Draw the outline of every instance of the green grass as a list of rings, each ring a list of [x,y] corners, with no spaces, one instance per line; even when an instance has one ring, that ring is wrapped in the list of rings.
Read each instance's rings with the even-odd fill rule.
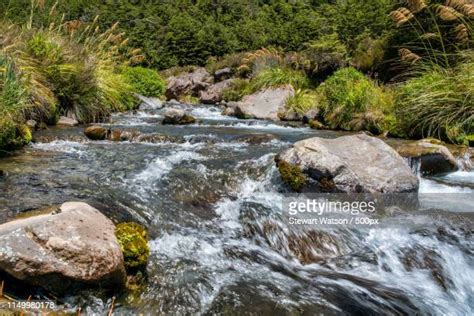
[[[298,89],[293,96],[290,96],[286,101],[286,108],[300,114],[304,114],[311,109],[318,107],[319,103],[320,96],[313,91],[309,90],[304,90]]]
[[[389,130],[395,125],[394,118],[392,114],[394,105],[392,94],[381,87],[375,82],[371,80],[362,73],[353,68],[345,68],[336,72],[321,85],[316,89],[322,98],[321,107],[326,125],[333,129],[339,129],[351,131],[356,130],[368,130],[378,134]]]
[[[223,90],[222,96],[223,100],[228,101],[240,101],[244,96],[252,93],[252,89],[248,80],[242,79],[237,79],[233,81],[232,86],[224,91]]]
[[[154,70],[141,67],[123,67],[121,72],[125,78],[126,82],[130,85],[135,92],[144,96],[151,97],[159,97],[163,95],[166,89],[166,83],[164,79]]]
[[[273,88],[289,84],[293,86],[296,89],[303,89],[308,88],[310,84],[309,80],[303,72],[295,70],[289,68],[273,67],[271,68],[267,68],[258,73],[255,78],[251,82],[253,92],[256,91],[267,88]]]
[[[424,67],[417,72],[417,76],[400,85],[397,91],[397,115],[410,137],[435,137],[457,143],[463,143],[469,134],[473,134],[474,128],[474,56],[470,52],[470,56],[465,54],[465,61],[454,68],[444,68],[435,64]]]

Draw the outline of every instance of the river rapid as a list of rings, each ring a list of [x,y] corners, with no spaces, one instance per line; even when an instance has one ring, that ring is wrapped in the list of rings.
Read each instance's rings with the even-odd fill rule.
[[[358,315],[385,314],[468,315],[474,313],[474,248],[472,218],[474,206],[470,201],[474,193],[474,171],[464,170],[439,178],[421,178],[420,193],[424,193],[420,209],[408,212],[401,210],[389,216],[382,216],[378,227],[344,227],[307,230],[291,227],[282,214],[282,200],[287,193],[274,162],[275,155],[296,141],[315,136],[333,138],[343,134],[330,131],[316,131],[305,127],[265,121],[243,120],[222,116],[218,107],[180,105],[198,119],[198,123],[187,126],[160,125],[163,109],[113,115],[106,125],[112,128],[135,129],[143,133],[158,133],[178,138],[180,142],[156,143],[89,141],[83,137],[83,128],[54,128],[37,133],[38,142],[0,161],[0,168],[9,175],[0,179],[0,222],[5,222],[21,212],[68,201],[85,201],[98,208],[115,221],[137,220],[149,228],[151,253],[147,270],[148,282],[134,292],[119,294],[113,303],[116,314],[174,315],[201,314],[276,315],[347,314]],[[93,291],[62,298],[63,309],[72,311],[79,306],[86,314],[105,314],[113,302],[110,294]],[[274,139],[259,143],[245,142],[243,136],[272,133]]]

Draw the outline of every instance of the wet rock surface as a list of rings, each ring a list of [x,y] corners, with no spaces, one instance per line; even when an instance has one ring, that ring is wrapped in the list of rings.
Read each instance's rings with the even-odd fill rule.
[[[196,119],[192,116],[188,114],[183,110],[179,109],[170,109],[165,112],[164,117],[162,123],[166,125],[183,125],[192,124],[196,122]]]

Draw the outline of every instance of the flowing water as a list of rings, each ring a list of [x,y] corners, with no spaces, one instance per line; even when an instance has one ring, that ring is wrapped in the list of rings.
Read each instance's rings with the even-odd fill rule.
[[[407,212],[401,211],[383,218],[377,227],[340,227],[335,229],[299,230],[289,225],[282,215],[282,200],[287,192],[273,163],[274,155],[299,140],[314,136],[337,137],[340,133],[262,121],[246,121],[221,116],[219,108],[183,106],[199,119],[199,123],[189,126],[164,126],[160,124],[162,110],[141,111],[113,116],[107,124],[110,128],[134,129],[144,133],[157,133],[171,136],[180,141],[156,143],[88,141],[82,137],[82,128],[52,129],[37,134],[39,141],[13,156],[0,160],[0,168],[9,175],[0,179],[0,222],[7,221],[20,212],[73,200],[87,201],[116,221],[133,220],[143,222],[150,230],[151,257],[147,268],[148,280],[138,291],[117,296],[114,311],[118,314],[182,315],[189,314],[243,314],[288,315],[311,314],[426,314],[465,315],[474,313],[474,263],[471,216],[474,206],[464,197],[474,194],[474,171],[463,170],[441,178],[421,179],[420,192],[426,193],[419,211]],[[65,308],[81,307],[84,312],[102,314],[110,309],[111,295],[93,292],[64,298]],[[248,135],[271,134],[275,138],[255,143],[245,141]]]

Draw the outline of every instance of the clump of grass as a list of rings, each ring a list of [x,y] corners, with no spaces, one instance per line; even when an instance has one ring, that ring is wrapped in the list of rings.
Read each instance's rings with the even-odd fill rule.
[[[313,91],[307,90],[298,89],[293,96],[290,96],[286,101],[286,108],[300,114],[304,114],[308,111],[319,106],[320,96]]]
[[[434,64],[423,66],[416,71],[417,76],[400,85],[397,91],[397,116],[411,137],[436,137],[458,143],[462,143],[466,137],[474,132],[474,57],[472,52],[464,55],[464,62],[453,68],[447,68]]]
[[[290,84],[296,89],[304,89],[309,87],[310,83],[308,79],[304,73],[300,71],[287,68],[276,67],[272,68],[268,68],[258,73],[256,77],[251,81],[252,89],[256,91],[267,88],[272,88]]]
[[[124,67],[120,70],[126,81],[132,88],[136,93],[146,96],[151,97],[159,97],[163,95],[166,89],[166,83],[156,71],[151,69],[140,67]]]
[[[393,98],[391,93],[385,90],[376,83],[354,68],[349,67],[340,70],[336,72],[317,88],[318,93],[322,96],[321,108],[326,125],[333,129],[352,130],[369,130],[376,133],[380,133],[386,131],[394,125],[393,120],[393,116],[390,116],[393,110]]]
[[[222,92],[222,99],[229,102],[230,101],[240,101],[244,96],[252,93],[252,88],[248,80],[242,79],[237,79],[232,82],[231,87]]]

